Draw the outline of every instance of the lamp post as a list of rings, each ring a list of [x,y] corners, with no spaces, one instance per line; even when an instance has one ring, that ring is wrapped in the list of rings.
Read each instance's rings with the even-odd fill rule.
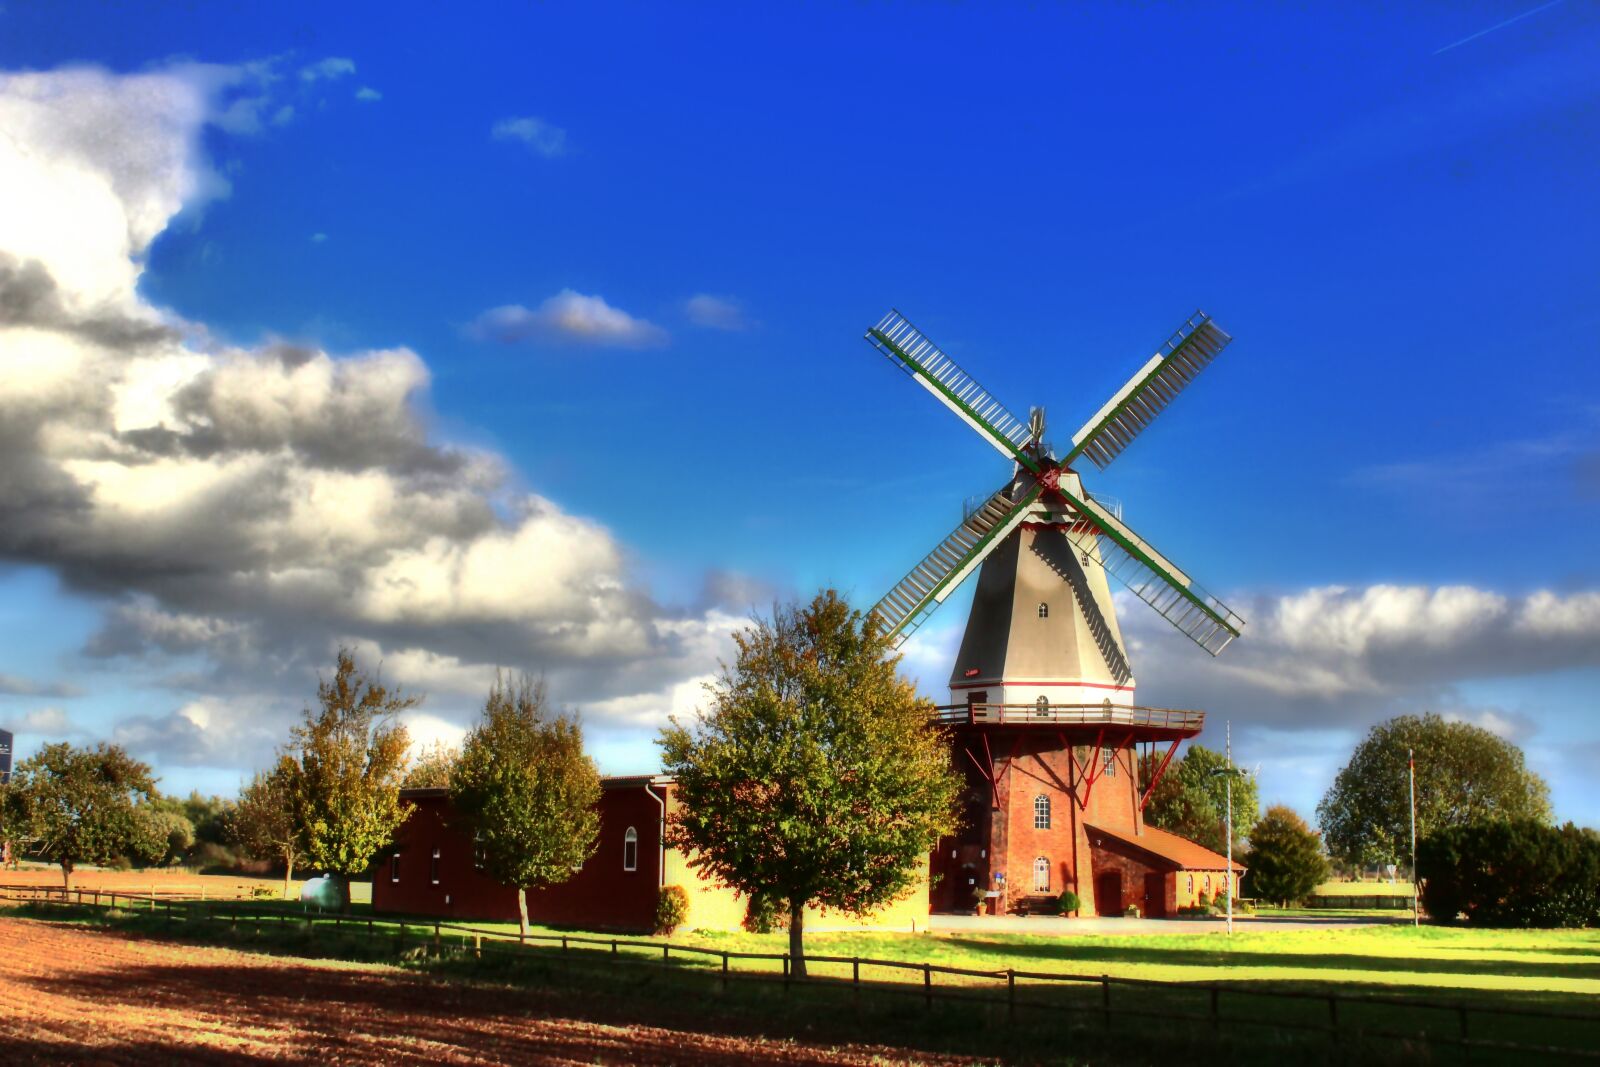
[[[1225,724],[1225,751],[1227,766],[1212,772],[1212,777],[1223,777],[1225,781],[1225,827],[1227,863],[1227,870],[1224,876],[1228,888],[1226,910],[1226,930],[1230,936],[1233,931],[1233,905],[1238,885],[1233,876],[1233,871],[1231,783],[1235,778],[1242,777],[1246,772],[1233,767],[1231,760],[1231,719]]]

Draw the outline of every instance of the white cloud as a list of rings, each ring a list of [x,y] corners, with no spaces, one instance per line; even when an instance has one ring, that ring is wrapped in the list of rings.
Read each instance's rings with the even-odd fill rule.
[[[727,331],[742,331],[750,328],[751,324],[739,302],[730,298],[701,293],[693,296],[685,302],[685,311],[690,321],[699,326]]]
[[[369,86],[363,86],[358,89],[354,95],[356,100],[363,102],[376,102],[383,99],[383,94],[379,91]]]
[[[325,243],[328,239],[328,235],[323,232],[316,232],[311,235],[310,240],[313,243],[318,244]]]
[[[301,67],[299,73],[301,80],[310,83],[326,80],[335,80],[356,72],[356,66],[352,59],[341,57],[328,57]]]
[[[491,129],[491,137],[495,140],[521,143],[537,154],[546,158],[554,158],[565,154],[567,136],[565,130],[535,116],[505,118],[495,122]]]
[[[626,552],[606,527],[516,487],[501,456],[434,441],[415,406],[430,384],[426,363],[404,347],[338,355],[314,347],[218,345],[203,326],[151,305],[136,288],[146,249],[174,216],[217,191],[199,144],[201,128],[271,113],[259,102],[237,111],[227,86],[274,86],[270,72],[196,65],[126,77],[88,69],[0,77],[0,187],[14,193],[0,201],[0,558],[51,568],[68,588],[103,603],[104,622],[85,649],[107,671],[139,663],[139,674],[182,690],[171,712],[125,716],[110,735],[161,763],[248,770],[279,744],[341,640],[372,652],[399,680],[441,693],[426,713],[459,727],[475,712],[494,666],[547,672],[555,698],[630,722],[647,706],[672,708],[685,682],[705,675],[725,652],[728,621],[713,610],[671,610],[657,603],[632,574]],[[666,339],[659,327],[570,289],[500,322],[513,331],[593,344],[649,345]],[[350,72],[339,62],[318,63],[294,81],[311,83]],[[66,690],[0,678],[36,696]]]
[[[273,125],[282,126],[292,122],[295,116],[295,109],[293,105],[281,105],[274,113],[271,120]]]
[[[63,709],[51,706],[34,709],[18,717],[13,717],[5,719],[5,729],[17,734],[41,735],[52,738],[59,738],[80,732]]]
[[[506,305],[484,311],[472,325],[471,332],[478,338],[510,343],[540,340],[598,346],[641,348],[664,344],[669,336],[658,326],[610,305],[601,296],[581,294],[571,289],[564,289],[532,309],[519,305]]]

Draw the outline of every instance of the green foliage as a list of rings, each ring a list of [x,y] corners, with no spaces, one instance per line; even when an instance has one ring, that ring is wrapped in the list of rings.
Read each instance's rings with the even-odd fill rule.
[[[1308,897],[1329,875],[1331,869],[1322,851],[1321,838],[1287,805],[1272,806],[1250,832],[1246,863],[1252,896],[1286,905]],[[1212,903],[1226,907],[1226,898],[1220,887]]]
[[[660,888],[654,915],[654,932],[658,935],[669,935],[686,921],[688,910],[688,897],[684,887],[676,885],[667,885]]]
[[[711,703],[690,728],[676,721],[661,734],[665,771],[677,777],[678,804],[670,822],[669,842],[691,854],[690,863],[747,895],[766,894],[789,902],[796,973],[804,974],[801,910],[811,903],[859,915],[910,893],[928,854],[940,836],[953,832],[960,779],[950,770],[948,749],[933,725],[933,708],[902,678],[875,616],[863,617],[830,589],[805,606],[789,605],[734,636],[738,658],[711,689]]]
[[[1227,761],[1224,755],[1197,744],[1190,744],[1182,758],[1170,765],[1153,792],[1144,814],[1147,823],[1178,835],[1220,853],[1227,852],[1226,824],[1229,784],[1219,772],[1227,771]],[[1259,818],[1258,786],[1252,776],[1234,775],[1231,786],[1235,850],[1239,850],[1245,833]],[[1159,765],[1159,756],[1152,754],[1140,759],[1141,782],[1148,782]]]
[[[788,929],[788,915],[784,902],[766,893],[755,893],[748,898],[746,914],[741,924],[743,929],[751,933],[765,934]]]
[[[131,757],[120,747],[101,744],[91,749],[58,743],[45,745],[36,755],[17,765],[6,794],[10,825],[19,827],[40,857],[60,865],[68,887],[73,869],[82,864],[104,864],[126,853],[146,855],[164,850],[165,844],[145,808],[158,795],[149,767]]]
[[[1535,820],[1499,820],[1442,828],[1418,841],[1418,866],[1422,904],[1434,920],[1453,923],[1463,913],[1472,925],[1494,927],[1590,927],[1600,925],[1600,834],[1570,824],[1557,828]]]
[[[175,866],[184,862],[195,843],[195,828],[182,810],[182,803],[173,798],[158,797],[150,803],[138,805],[135,810],[143,826],[139,841],[132,846],[130,856],[144,866]]]
[[[1331,853],[1350,864],[1399,863],[1410,854],[1410,815],[1407,750],[1414,750],[1416,766],[1416,815],[1418,839],[1448,827],[1489,820],[1551,820],[1547,784],[1527,768],[1520,748],[1486,730],[1429,713],[1421,716],[1401,716],[1375,726],[1360,744],[1319,805],[1316,814]]]
[[[257,858],[282,861],[285,868],[284,897],[288,897],[295,863],[306,851],[305,807],[305,782],[301,763],[291,755],[281,754],[272,769],[257,773],[241,793],[240,799],[229,815],[228,833],[248,854]]]
[[[389,841],[405,816],[398,795],[408,747],[408,734],[396,716],[421,701],[388,689],[359,668],[348,650],[340,649],[334,678],[318,685],[319,711],[305,710],[303,723],[295,728],[291,747],[299,765],[298,780],[307,857],[317,868],[340,876],[343,881],[367,871],[377,850]]]
[[[1065,915],[1069,915],[1078,911],[1081,907],[1081,901],[1078,895],[1069,889],[1061,893],[1057,899],[1058,913]]]
[[[447,788],[450,784],[451,773],[460,755],[459,749],[440,741],[421,749],[411,762],[402,783],[402,788],[410,789],[423,788]]]
[[[584,753],[581,727],[575,715],[550,711],[544,686],[523,675],[513,683],[497,675],[479,722],[469,733],[450,779],[451,804],[473,834],[482,853],[486,872],[500,884],[517,887],[525,923],[525,889],[565,882],[594,852],[598,844],[600,780],[593,762]]]

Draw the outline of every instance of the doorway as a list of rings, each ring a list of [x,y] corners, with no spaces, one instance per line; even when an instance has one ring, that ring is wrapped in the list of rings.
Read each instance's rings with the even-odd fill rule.
[[[1122,874],[1116,870],[1099,874],[1095,879],[1095,893],[1096,913],[1100,916],[1121,916],[1123,909]]]
[[[1144,916],[1150,918],[1165,918],[1167,914],[1165,884],[1165,875],[1157,873],[1149,873],[1144,876],[1144,901],[1141,911]]]

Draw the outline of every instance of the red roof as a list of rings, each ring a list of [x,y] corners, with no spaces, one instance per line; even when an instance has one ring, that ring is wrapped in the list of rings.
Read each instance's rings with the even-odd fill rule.
[[[1163,830],[1146,825],[1140,835],[1135,836],[1102,827],[1085,826],[1092,834],[1115,839],[1120,844],[1138,849],[1173,864],[1181,870],[1226,870],[1229,864],[1226,857],[1189,840]],[[1242,873],[1246,869],[1235,859],[1233,868]]]

